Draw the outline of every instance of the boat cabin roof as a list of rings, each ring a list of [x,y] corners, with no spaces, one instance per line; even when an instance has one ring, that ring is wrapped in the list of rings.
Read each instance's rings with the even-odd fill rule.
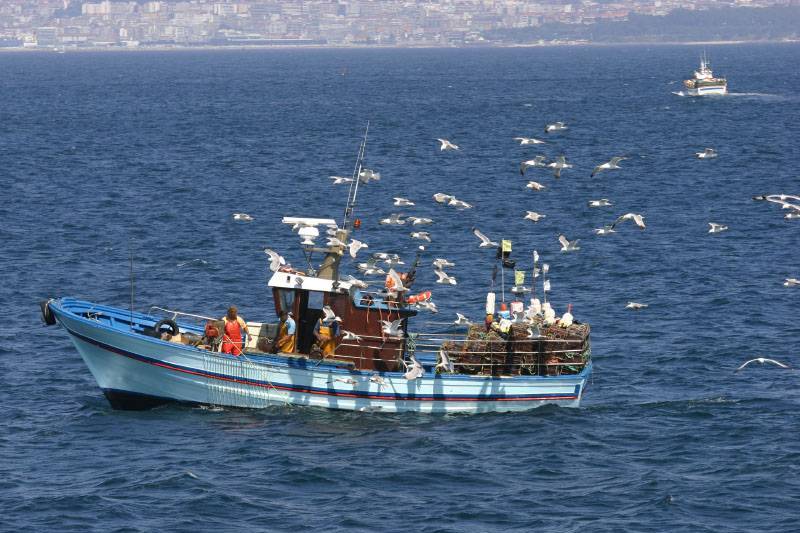
[[[341,293],[350,291],[351,284],[346,281],[338,281],[309,276],[302,272],[285,269],[274,273],[268,282],[268,286],[273,288],[296,289],[334,293]]]

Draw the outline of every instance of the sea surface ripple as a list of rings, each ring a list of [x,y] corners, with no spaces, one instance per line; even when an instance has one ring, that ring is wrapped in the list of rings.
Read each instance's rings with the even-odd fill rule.
[[[750,200],[759,193],[800,193],[797,165],[800,128],[800,48],[797,44],[707,47],[717,73],[728,77],[732,96],[695,100],[674,95],[703,52],[692,46],[423,50],[306,50],[0,54],[0,263],[3,275],[0,297],[11,309],[0,336],[0,530],[7,531],[508,531],[796,531],[800,502],[799,373],[758,366],[733,374],[740,362],[762,354],[800,367],[798,305],[800,289],[782,286],[786,277],[800,277],[798,220],[785,220],[778,206]],[[219,316],[233,302],[248,320],[274,319],[262,248],[272,247],[302,266],[295,236],[279,222],[283,215],[342,217],[345,189],[330,186],[329,175],[349,174],[366,121],[370,122],[367,163],[383,175],[359,195],[360,237],[375,251],[414,252],[407,228],[382,228],[377,221],[392,212],[391,196],[409,196],[418,206],[401,212],[434,218],[428,261],[443,256],[456,262],[457,287],[437,286],[427,267],[416,286],[432,289],[441,313],[419,317],[419,328],[454,319],[456,310],[479,320],[490,281],[492,253],[478,249],[469,228],[514,241],[514,257],[525,266],[534,247],[551,266],[552,299],[560,314],[572,302],[576,318],[591,323],[596,373],[581,409],[544,408],[521,414],[450,416],[360,414],[281,406],[261,411],[178,407],[123,413],[111,409],[62,329],[41,327],[37,302],[47,297],[73,296],[124,307],[130,303],[129,256],[134,255],[136,309],[157,305]],[[531,176],[549,187],[534,194],[518,172],[519,161],[540,153],[552,158],[562,153],[576,166],[557,180],[535,168]],[[590,232],[629,210],[645,214],[646,231],[623,225],[617,234],[600,239]],[[521,135],[544,137],[544,123],[563,119],[570,128],[541,147],[519,147],[511,138]],[[432,203],[433,192],[451,193],[477,206],[461,213]],[[588,177],[593,166],[615,155],[627,155],[621,170]],[[556,234],[582,239],[579,253],[559,254]],[[693,155],[709,145],[719,151],[718,159],[701,162]],[[437,136],[461,145],[459,152],[439,153]],[[614,208],[588,209],[588,199],[611,198]],[[548,215],[536,225],[522,219],[528,208]],[[638,313],[624,309],[628,299],[651,305]],[[729,231],[709,236],[708,222],[727,224]],[[250,224],[233,222],[232,212],[251,213]]]

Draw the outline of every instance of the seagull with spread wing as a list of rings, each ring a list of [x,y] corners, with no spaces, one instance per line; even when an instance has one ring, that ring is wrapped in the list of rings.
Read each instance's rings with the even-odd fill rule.
[[[629,158],[623,157],[618,156],[614,157],[609,161],[596,166],[592,172],[590,177],[593,177],[600,172],[608,170],[620,169],[619,162]]]
[[[762,364],[769,363],[784,369],[791,369],[791,366],[776,360],[762,357],[758,357],[747,361],[738,367],[734,372],[739,372],[745,368],[749,365],[756,362]]]
[[[472,231],[475,236],[481,241],[479,247],[484,248],[490,247],[495,248],[499,247],[498,243],[490,240],[486,235],[476,228],[473,228]]]
[[[286,262],[284,258],[276,252],[270,249],[264,249],[264,253],[269,257],[270,262],[269,267],[272,272],[276,272],[280,267],[286,264]]]
[[[438,138],[437,139],[440,143],[440,151],[457,150],[459,149],[459,146],[446,139]]]

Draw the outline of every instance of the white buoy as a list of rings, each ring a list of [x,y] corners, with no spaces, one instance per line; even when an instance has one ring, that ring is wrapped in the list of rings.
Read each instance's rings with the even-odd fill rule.
[[[495,313],[496,294],[493,292],[488,292],[487,294],[485,312],[488,315],[494,315]]]

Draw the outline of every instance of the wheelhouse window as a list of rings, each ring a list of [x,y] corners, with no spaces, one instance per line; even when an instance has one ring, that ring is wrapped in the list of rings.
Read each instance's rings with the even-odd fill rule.
[[[293,310],[295,298],[295,291],[290,289],[280,289],[278,290],[280,306],[281,311],[291,312]]]

